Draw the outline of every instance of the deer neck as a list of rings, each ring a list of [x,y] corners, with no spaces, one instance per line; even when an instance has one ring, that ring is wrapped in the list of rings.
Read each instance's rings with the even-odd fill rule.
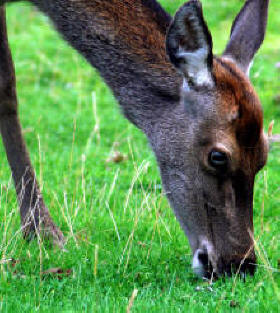
[[[133,123],[144,130],[147,124],[164,108],[179,101],[181,79],[167,59],[165,49],[165,36],[167,28],[170,22],[170,18],[155,0],[129,0],[125,1],[113,0],[32,0],[32,2],[52,20],[56,28],[68,42],[86,58],[89,63],[95,67],[113,92],[122,107],[124,115]]]

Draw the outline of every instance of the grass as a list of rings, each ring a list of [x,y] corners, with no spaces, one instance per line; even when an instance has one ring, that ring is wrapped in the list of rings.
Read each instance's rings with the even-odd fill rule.
[[[47,243],[39,244],[35,241],[28,244],[22,239],[18,210],[10,173],[2,145],[0,149],[0,260],[0,312],[125,312],[130,300],[131,312],[279,312],[280,294],[279,290],[280,212],[280,150],[276,143],[271,150],[267,166],[257,177],[255,192],[255,208],[254,215],[258,257],[260,265],[255,277],[249,277],[245,283],[237,277],[218,281],[211,287],[195,277],[191,270],[191,252],[187,241],[162,193],[160,179],[155,160],[143,135],[123,118],[111,93],[93,69],[74,51],[63,42],[49,24],[48,19],[26,4],[14,4],[7,8],[10,41],[16,68],[20,115],[29,151],[47,204],[54,219],[63,231],[67,239],[66,252],[50,248]],[[280,105],[274,99],[280,88],[280,73],[275,67],[275,63],[280,61],[280,21],[278,15],[280,4],[278,0],[272,0],[266,41],[256,58],[251,77],[263,103],[266,130],[271,120],[276,120],[275,132],[280,132]],[[229,34],[231,24],[241,5],[241,1],[204,1],[204,11],[214,38],[214,52],[221,53]],[[162,5],[172,14],[184,1],[161,0]],[[105,161],[117,150],[129,158],[118,164]],[[43,274],[42,272],[58,267],[64,272],[60,275],[55,273]]]

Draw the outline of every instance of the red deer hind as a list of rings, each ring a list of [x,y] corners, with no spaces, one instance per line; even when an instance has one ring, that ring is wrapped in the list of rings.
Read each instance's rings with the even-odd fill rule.
[[[212,38],[203,17],[201,3],[197,0],[190,0],[178,10],[173,21],[155,0],[30,0],[33,4],[49,17],[63,37],[96,68],[113,92],[127,118],[145,133],[156,156],[165,192],[180,224],[188,238],[193,252],[193,270],[200,276],[231,274],[233,270],[254,273],[256,260],[253,235],[253,191],[255,175],[267,162],[268,143],[263,131],[263,115],[260,102],[248,78],[250,64],[264,38],[269,0],[248,0],[234,21],[229,41],[221,58],[212,54]],[[18,116],[14,70],[7,40],[4,6],[2,6],[0,32],[0,121],[1,133],[14,180],[20,209],[23,234],[28,237],[37,229],[46,231],[58,244],[63,244],[63,235],[53,222],[41,195],[23,138]],[[10,1],[0,0],[1,5]]]

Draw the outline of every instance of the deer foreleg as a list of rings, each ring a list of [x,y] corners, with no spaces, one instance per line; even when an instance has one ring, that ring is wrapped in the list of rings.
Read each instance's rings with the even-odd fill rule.
[[[41,233],[52,238],[56,244],[61,246],[64,241],[61,231],[56,227],[51,218],[47,208],[44,203],[27,150],[22,133],[20,122],[18,117],[17,102],[15,73],[11,54],[8,43],[6,25],[5,8],[0,6],[0,129],[8,160],[12,173],[17,195],[17,199],[19,204],[23,234],[25,238],[32,238],[32,236]]]

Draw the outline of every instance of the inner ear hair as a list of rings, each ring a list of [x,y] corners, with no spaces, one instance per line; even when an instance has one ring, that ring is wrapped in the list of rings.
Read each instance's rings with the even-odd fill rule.
[[[170,60],[173,64],[184,76],[190,86],[201,86],[206,85],[210,87],[214,85],[214,81],[212,73],[213,58],[212,47],[212,38],[203,17],[201,2],[195,0],[191,0],[181,7],[177,12],[168,30],[166,42],[166,47]]]

